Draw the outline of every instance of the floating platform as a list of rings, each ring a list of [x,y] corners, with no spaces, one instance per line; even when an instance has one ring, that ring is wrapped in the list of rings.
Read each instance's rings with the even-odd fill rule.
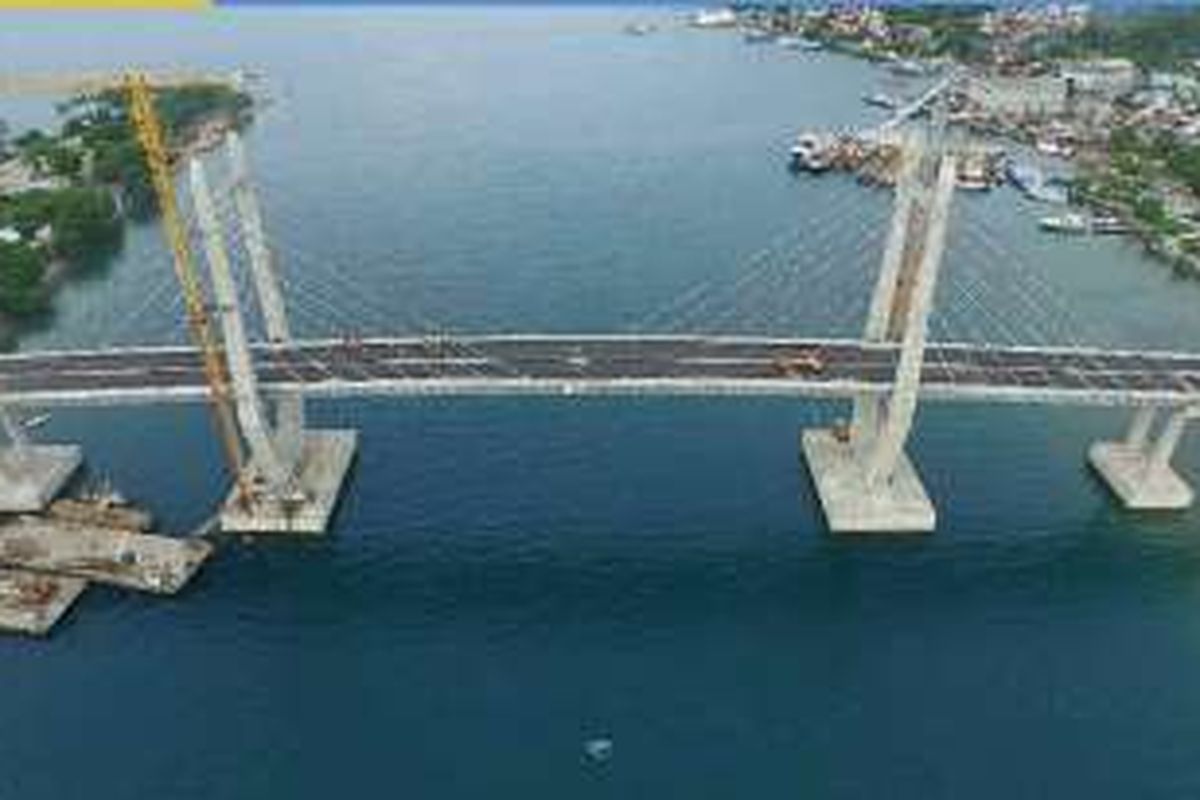
[[[1126,508],[1137,510],[1176,510],[1190,507],[1194,500],[1194,492],[1184,479],[1167,465],[1151,473],[1147,472],[1147,458],[1143,449],[1120,442],[1096,442],[1089,448],[1089,462],[1112,492],[1118,497]]]
[[[812,429],[803,432],[801,441],[803,452],[830,530],[836,533],[925,533],[933,531],[936,525],[936,512],[913,465],[906,455],[901,452],[892,480],[885,485],[868,488],[861,460],[856,455],[851,444],[841,440],[829,429]]]
[[[0,569],[0,630],[39,636],[46,635],[51,629],[66,613],[88,585],[87,581],[81,578],[57,575],[49,575],[13,569]]]
[[[75,577],[119,587],[158,594],[173,594],[182,589],[212,552],[213,545],[201,539],[169,537],[33,516],[21,516],[0,524],[0,565]]]
[[[300,458],[301,466],[299,481],[306,499],[299,503],[287,503],[276,500],[264,500],[246,509],[239,503],[236,487],[223,504],[219,525],[224,532],[254,533],[303,533],[320,534],[326,531],[341,494],[343,483],[357,451],[357,432],[352,430],[306,430]]]
[[[82,463],[82,449],[76,445],[27,445],[23,447],[9,447],[0,452],[0,512],[23,513],[40,511],[61,492],[63,488]]]

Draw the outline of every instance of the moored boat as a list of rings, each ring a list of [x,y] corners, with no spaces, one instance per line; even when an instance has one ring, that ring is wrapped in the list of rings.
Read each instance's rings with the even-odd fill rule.
[[[1130,226],[1122,219],[1115,215],[1100,215],[1092,218],[1091,223],[1091,229],[1092,233],[1100,235],[1121,235],[1129,233],[1131,230]]]
[[[737,22],[737,15],[731,8],[720,8],[718,9],[705,9],[697,12],[692,16],[691,24],[696,27],[705,28],[724,28],[733,27]]]
[[[759,28],[748,28],[743,33],[743,40],[748,43],[757,44],[770,42],[775,39],[775,35],[770,31]]]
[[[900,105],[900,101],[889,95],[882,93],[875,93],[864,96],[863,101],[868,105],[888,110],[896,110]]]
[[[1043,217],[1039,221],[1039,226],[1042,230],[1053,233],[1076,234],[1087,234],[1092,228],[1089,220],[1085,215],[1076,213],[1068,213],[1064,215]]]
[[[816,173],[825,172],[831,168],[832,164],[828,154],[828,146],[825,140],[817,134],[808,133],[799,135],[790,150],[790,164],[792,169]]]

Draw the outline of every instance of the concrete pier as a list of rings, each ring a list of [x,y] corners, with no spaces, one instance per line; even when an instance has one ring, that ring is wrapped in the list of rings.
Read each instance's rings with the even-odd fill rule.
[[[868,392],[855,397],[850,424],[836,428],[804,431],[802,448],[831,531],[861,533],[872,532],[920,533],[934,530],[937,514],[904,448],[914,422],[927,344],[928,325],[944,251],[950,208],[958,174],[956,157],[941,145],[939,132],[938,146],[930,150],[914,142],[901,150],[902,162],[890,232],[869,309],[864,334],[865,341],[899,345],[892,390],[883,397]],[[944,119],[940,113],[934,127],[942,131]]]
[[[829,527],[833,532],[858,533],[921,533],[933,531],[936,526],[936,512],[911,461],[901,452],[889,480],[870,485],[862,457],[857,456],[850,441],[840,441],[831,429],[811,429],[803,432],[801,441],[802,449]]]
[[[1135,412],[1123,441],[1101,442],[1093,444],[1089,450],[1089,462],[1113,493],[1130,509],[1180,509],[1189,507],[1194,501],[1193,489],[1172,469],[1170,462],[1176,448],[1184,433],[1192,411],[1186,408],[1173,410],[1156,437],[1151,436],[1159,410],[1151,406],[1143,406]]]
[[[1104,482],[1126,508],[1137,510],[1164,509],[1183,509],[1191,506],[1194,500],[1194,491],[1167,463],[1151,469],[1150,458],[1142,448],[1123,442],[1096,442],[1089,448],[1089,462]]]
[[[226,500],[220,513],[220,528],[226,532],[267,533],[296,533],[319,534],[326,531],[341,494],[342,487],[357,451],[357,432],[352,430],[310,430],[304,432],[298,462],[297,483],[300,495],[296,498],[279,498],[267,493],[247,508],[239,502],[236,486]]]
[[[0,630],[39,636],[46,635],[51,629],[66,613],[88,585],[87,581],[80,578],[57,575],[46,575],[11,569],[0,569]]]
[[[43,509],[58,495],[82,463],[82,449],[75,445],[26,444],[19,446],[12,446],[0,451],[0,512],[14,513],[33,512]]]

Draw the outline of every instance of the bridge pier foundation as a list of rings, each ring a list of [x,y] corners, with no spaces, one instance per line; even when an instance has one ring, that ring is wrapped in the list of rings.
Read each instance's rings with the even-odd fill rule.
[[[303,432],[298,455],[294,494],[285,497],[269,491],[258,492],[247,502],[243,503],[236,488],[230,493],[222,507],[220,522],[222,531],[249,533],[295,533],[320,534],[326,531],[341,494],[342,488],[357,451],[357,432],[352,430],[307,430]],[[256,476],[264,473],[253,462],[249,467]]]
[[[1190,413],[1186,410],[1177,410],[1168,418],[1157,438],[1152,440],[1149,435],[1157,412],[1153,407],[1143,407],[1136,412],[1125,439],[1121,441],[1096,442],[1089,449],[1089,462],[1100,477],[1126,508],[1138,510],[1181,509],[1191,506],[1194,500],[1194,492],[1184,479],[1171,467],[1170,460],[1186,426]]]
[[[26,445],[5,449],[0,455],[0,512],[14,513],[33,512],[42,510],[57,496],[82,463],[82,449],[76,445]]]
[[[858,533],[922,533],[934,531],[936,524],[936,511],[910,459],[902,452],[897,456],[893,470],[886,478],[872,479],[867,461],[850,440],[831,429],[809,429],[802,433],[802,449],[829,527],[833,532]]]
[[[236,419],[251,455],[219,515],[223,531],[249,533],[325,533],[357,449],[357,432],[349,430],[305,430],[302,396],[290,393],[276,399],[273,421],[259,386],[232,267],[225,246],[225,236],[201,161],[193,159],[190,166],[192,197],[203,238],[225,348],[224,355],[231,382]],[[256,201],[249,190],[240,142],[233,136],[229,141],[235,177],[234,193],[270,338],[275,343],[290,342],[280,288],[266,245]]]
[[[24,427],[8,410],[0,410],[0,424],[9,440],[9,445],[0,451],[0,512],[15,513],[41,511],[57,496],[82,463],[82,449],[76,445],[36,444],[29,442]]]
[[[833,532],[888,532],[907,533],[930,532],[936,527],[936,512],[904,447],[914,421],[931,310],[944,249],[951,202],[957,178],[956,157],[940,146],[930,151],[917,144],[902,149],[902,165],[891,229],[867,317],[864,339],[869,342],[895,342],[900,348],[892,388],[883,398],[868,393],[855,398],[852,422],[843,429],[805,430],[801,444],[830,528]],[[941,116],[935,124],[940,136]]]

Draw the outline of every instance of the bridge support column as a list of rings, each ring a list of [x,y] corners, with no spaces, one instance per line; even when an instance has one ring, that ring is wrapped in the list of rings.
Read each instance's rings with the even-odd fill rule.
[[[1089,462],[1112,492],[1130,509],[1180,509],[1189,507],[1194,499],[1193,489],[1171,468],[1170,461],[1192,413],[1188,408],[1173,411],[1162,426],[1157,438],[1151,439],[1150,434],[1157,412],[1153,407],[1141,407],[1135,414],[1125,439],[1119,442],[1095,442],[1089,450]]]
[[[889,476],[876,482],[870,480],[863,458],[853,442],[839,438],[839,432],[828,429],[811,429],[803,432],[801,441],[804,455],[819,496],[829,529],[836,533],[904,532],[919,533],[932,531],[936,525],[936,512],[912,463],[905,454],[900,453]]]
[[[0,421],[9,444],[0,451],[0,512],[13,513],[35,512],[44,509],[61,491],[82,463],[82,449],[76,445],[33,444],[28,439],[28,435],[22,423],[6,408],[0,408]]]
[[[284,396],[277,407],[274,425],[269,417],[258,386],[235,283],[224,243],[224,236],[200,162],[193,160],[191,167],[192,194],[204,240],[216,304],[220,316],[227,365],[231,377],[239,427],[249,447],[250,497],[245,497],[235,488],[224,504],[220,515],[222,531],[268,533],[278,532],[321,533],[326,530],[340,495],[342,486],[357,449],[356,431],[312,431],[304,429],[302,399],[295,395]],[[234,158],[235,199],[243,225],[256,283],[262,292],[269,337],[278,344],[289,340],[277,281],[270,264],[257,209],[246,181],[239,143],[231,141],[230,151]]]
[[[865,340],[901,345],[892,391],[884,397],[866,394],[855,399],[851,424],[834,429],[808,430],[802,434],[802,448],[830,529],[835,532],[929,532],[936,526],[936,512],[904,447],[914,418],[930,313],[943,252],[949,211],[957,174],[955,157],[942,151],[928,157],[905,148],[905,162],[898,185],[895,210],[879,278],[867,318]]]

